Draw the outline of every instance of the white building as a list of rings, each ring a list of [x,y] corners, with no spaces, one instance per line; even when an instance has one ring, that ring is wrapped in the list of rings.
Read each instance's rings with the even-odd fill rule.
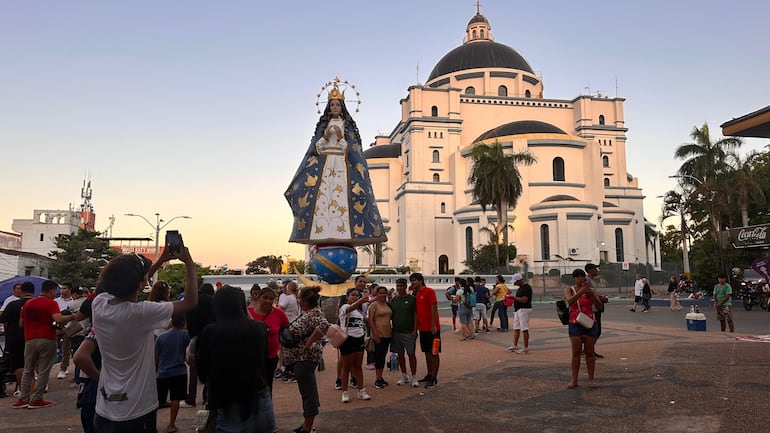
[[[12,230],[21,234],[21,251],[35,253],[48,258],[50,252],[57,249],[55,241],[58,235],[76,233],[82,224],[81,212],[72,210],[45,210],[38,209],[34,210],[32,219],[14,219],[12,223]]]
[[[10,249],[0,248],[0,281],[17,276],[38,276],[47,278],[49,274],[49,270],[52,263],[53,259],[38,254]]]
[[[648,263],[660,268],[658,236],[645,237],[645,225],[655,228],[644,219],[642,192],[635,177],[626,172],[626,127],[623,109],[624,99],[585,94],[571,99],[544,98],[543,81],[517,51],[493,40],[488,19],[478,12],[468,23],[464,43],[444,56],[434,67],[425,85],[411,86],[401,102],[401,120],[389,135],[376,137],[374,145],[365,152],[376,198],[389,236],[381,264],[387,266],[409,265],[431,274],[462,271],[472,248],[488,243],[490,237],[481,230],[496,222],[494,208],[485,213],[474,203],[468,179],[472,163],[470,154],[473,144],[501,142],[506,149],[531,152],[538,160],[533,166],[520,168],[524,191],[515,208],[509,210],[509,240],[526,259],[531,270],[581,266],[590,261]],[[368,256],[360,254],[360,266],[367,267]]]

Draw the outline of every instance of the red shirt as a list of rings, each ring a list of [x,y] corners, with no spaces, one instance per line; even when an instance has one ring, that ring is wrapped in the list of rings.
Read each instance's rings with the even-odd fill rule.
[[[59,305],[52,299],[42,296],[38,296],[26,302],[21,312],[21,316],[23,323],[25,341],[40,338],[52,340],[56,340],[56,332],[52,325],[53,321],[53,315],[60,313]]]
[[[437,305],[437,300],[435,292],[432,288],[424,287],[418,291],[416,295],[417,329],[424,332],[430,332],[432,325],[431,320],[433,307]],[[440,324],[437,316],[436,318],[435,327],[437,331],[440,329]]]
[[[271,311],[267,315],[263,315],[255,311],[254,306],[249,306],[247,309],[250,316],[255,320],[264,321],[267,328],[267,342],[268,358],[277,358],[280,347],[278,333],[281,329],[288,326],[289,322],[288,318],[284,311],[278,308],[273,307]]]

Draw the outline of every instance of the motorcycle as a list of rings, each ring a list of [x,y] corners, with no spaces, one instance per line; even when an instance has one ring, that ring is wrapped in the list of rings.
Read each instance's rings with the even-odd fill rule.
[[[750,311],[754,305],[759,305],[760,308],[767,309],[767,298],[761,295],[760,292],[755,285],[750,283],[742,282],[741,285],[740,294],[743,304],[744,308],[748,311]],[[762,301],[764,298],[764,307],[762,307]]]

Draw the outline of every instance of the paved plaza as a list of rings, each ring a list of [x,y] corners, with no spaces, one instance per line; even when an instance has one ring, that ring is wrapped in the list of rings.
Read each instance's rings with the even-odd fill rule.
[[[322,405],[316,424],[317,432],[597,432],[766,432],[768,427],[767,415],[770,411],[770,343],[738,341],[733,336],[770,334],[770,312],[735,310],[736,334],[720,334],[713,310],[706,310],[708,332],[686,331],[683,312],[672,312],[664,307],[655,307],[651,313],[629,312],[627,300],[613,300],[605,314],[603,334],[596,347],[605,358],[597,361],[598,389],[589,389],[583,363],[579,388],[566,390],[569,379],[569,343],[565,328],[557,321],[553,304],[536,304],[532,322],[531,354],[515,355],[503,350],[511,344],[512,333],[483,333],[473,341],[460,341],[459,333],[452,333],[447,311],[442,311],[443,347],[438,388],[430,389],[395,386],[398,374],[386,371],[385,378],[391,385],[381,390],[373,388],[374,371],[364,370],[367,389],[373,400],[340,404],[340,391],[334,391],[334,350],[327,348],[325,370],[317,374]],[[47,398],[55,403],[51,408],[36,410],[11,410],[12,398],[0,399],[0,432],[80,432],[79,414],[74,405],[75,390],[68,387],[69,381],[52,378]],[[301,404],[296,384],[275,383],[274,396],[279,432],[289,432],[301,424]],[[177,424],[180,432],[189,432],[197,409],[181,409]],[[164,431],[169,409],[162,409],[158,416],[159,433]],[[424,358],[418,355],[418,377],[425,375]]]

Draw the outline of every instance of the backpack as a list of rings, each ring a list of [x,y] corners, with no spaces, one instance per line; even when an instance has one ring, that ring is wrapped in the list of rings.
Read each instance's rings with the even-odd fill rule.
[[[469,287],[464,290],[463,297],[462,301],[465,307],[472,308],[476,306],[476,297],[475,290]]]

